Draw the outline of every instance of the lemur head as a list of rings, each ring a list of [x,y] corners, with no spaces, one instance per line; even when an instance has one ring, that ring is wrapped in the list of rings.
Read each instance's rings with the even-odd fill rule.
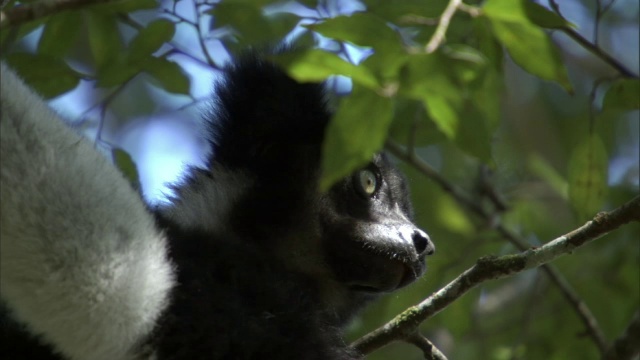
[[[434,254],[435,248],[428,235],[413,223],[413,215],[405,181],[403,177],[383,153],[374,156],[372,162],[332,187],[327,194],[322,196],[323,206],[320,207],[320,218],[324,248],[326,259],[337,279],[349,287],[352,291],[373,293],[388,292],[404,286],[414,281],[425,272],[425,255]]]
[[[319,84],[301,84],[288,77],[284,72],[260,56],[250,55],[242,58],[229,67],[216,88],[216,98],[207,119],[211,130],[209,136],[213,151],[206,170],[195,175],[179,193],[178,207],[188,207],[185,197],[195,198],[200,193],[210,193],[210,199],[199,200],[203,207],[211,206],[211,219],[219,225],[210,227],[219,237],[229,234],[256,249],[266,258],[272,258],[292,271],[312,278],[317,284],[326,308],[343,320],[365,300],[377,294],[393,291],[414,281],[425,272],[425,256],[434,253],[434,247],[427,234],[415,225],[405,179],[384,154],[376,154],[369,164],[337,183],[327,192],[319,192],[321,148],[325,130],[331,115],[326,106],[324,88]],[[193,190],[213,185],[214,191]]]

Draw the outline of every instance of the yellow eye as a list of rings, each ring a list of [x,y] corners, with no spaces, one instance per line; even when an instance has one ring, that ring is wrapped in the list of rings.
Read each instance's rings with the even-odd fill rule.
[[[364,195],[371,196],[376,192],[377,188],[377,179],[375,175],[372,171],[364,169],[360,171],[358,175],[359,186]]]

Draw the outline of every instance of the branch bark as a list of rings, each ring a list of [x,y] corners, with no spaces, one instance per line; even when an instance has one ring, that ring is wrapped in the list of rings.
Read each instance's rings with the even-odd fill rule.
[[[415,332],[420,323],[439,312],[471,289],[487,280],[498,279],[536,267],[549,262],[578,248],[606,234],[631,221],[640,221],[640,195],[631,200],[613,211],[598,213],[593,219],[582,226],[537,248],[531,248],[521,253],[499,257],[491,256],[478,259],[475,265],[464,272],[443,288],[430,296],[419,304],[408,309],[383,326],[377,329],[354,342],[352,346],[361,352],[367,354],[394,340],[408,338]]]

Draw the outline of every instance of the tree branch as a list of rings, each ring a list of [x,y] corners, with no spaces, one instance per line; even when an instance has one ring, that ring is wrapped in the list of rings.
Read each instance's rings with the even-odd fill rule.
[[[399,145],[391,141],[387,141],[386,148],[397,157],[404,160],[415,167],[419,171],[437,183],[458,202],[470,210],[482,219],[493,226],[498,233],[522,252],[531,246],[529,243],[500,223],[496,223],[494,215],[490,213],[474,201],[461,190],[450,183],[428,164],[417,157],[413,151],[408,153],[402,149]],[[585,326],[587,334],[591,337],[601,353],[605,352],[608,345],[595,317],[585,303],[575,291],[566,279],[550,264],[544,264],[541,268],[560,291],[572,307]]]
[[[613,211],[598,213],[593,219],[582,226],[537,248],[531,248],[521,253],[499,257],[491,256],[478,259],[475,265],[464,272],[443,288],[430,296],[419,304],[408,309],[383,326],[375,330],[354,342],[352,346],[362,353],[369,353],[393,340],[409,337],[423,321],[436,314],[468,291],[484,281],[501,278],[533,268],[549,262],[586,244],[631,221],[640,221],[640,195],[631,200]]]
[[[123,0],[58,0],[54,1],[43,1],[15,7],[7,10],[0,11],[0,29],[3,29],[19,25],[51,15],[62,11],[76,9],[95,4],[121,1]]]

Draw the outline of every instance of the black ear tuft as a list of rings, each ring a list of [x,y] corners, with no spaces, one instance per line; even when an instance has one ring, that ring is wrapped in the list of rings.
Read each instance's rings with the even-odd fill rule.
[[[319,149],[329,117],[326,107],[324,90],[322,84],[301,84],[292,79],[283,71],[260,54],[253,52],[240,57],[233,65],[228,66],[222,80],[217,85],[213,107],[206,117],[209,125],[214,161],[228,168],[265,167],[277,166],[280,160],[284,158],[290,159],[290,152],[299,151],[301,146],[309,146]]]

